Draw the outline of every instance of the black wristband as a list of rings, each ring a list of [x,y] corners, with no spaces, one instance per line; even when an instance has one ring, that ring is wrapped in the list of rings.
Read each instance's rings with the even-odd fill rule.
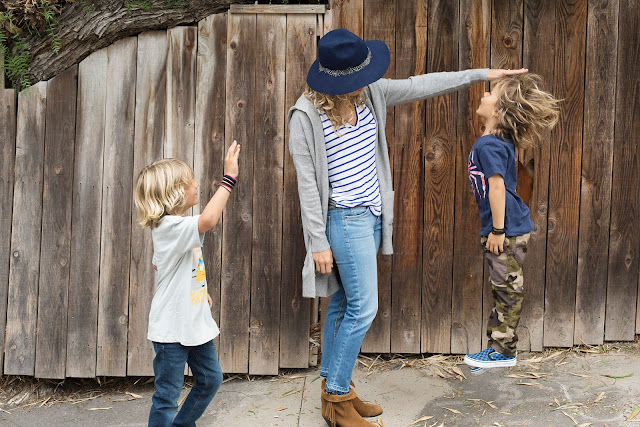
[[[495,235],[501,235],[505,234],[505,230],[504,228],[500,229],[498,229],[494,227],[492,227],[492,229],[491,233]]]

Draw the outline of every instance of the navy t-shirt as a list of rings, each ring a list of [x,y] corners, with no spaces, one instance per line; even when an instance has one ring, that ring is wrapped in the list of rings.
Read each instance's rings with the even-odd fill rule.
[[[503,177],[506,190],[505,221],[505,232],[507,236],[518,236],[533,231],[533,223],[530,218],[530,210],[516,193],[517,177],[517,170],[514,144],[509,140],[504,140],[492,135],[485,135],[477,139],[470,152],[468,163],[468,171],[472,189],[478,206],[481,220],[481,226],[480,235],[486,236],[491,232],[493,225],[491,210],[489,199],[489,177],[498,174]]]

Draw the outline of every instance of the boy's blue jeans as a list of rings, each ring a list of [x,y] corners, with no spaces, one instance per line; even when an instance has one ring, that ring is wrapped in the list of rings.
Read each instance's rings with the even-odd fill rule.
[[[376,256],[380,245],[381,235],[381,219],[372,214],[368,207],[330,209],[328,213],[327,226],[327,235],[337,271],[340,288],[331,298],[326,315],[321,360],[321,376],[327,379],[325,392],[329,393],[344,394],[349,392],[352,372],[363,340],[377,312],[378,306],[377,279],[377,263]]]
[[[216,393],[223,379],[222,373],[212,340],[199,346],[184,346],[179,343],[161,343],[153,342],[156,355],[153,361],[156,391],[152,398],[152,406],[149,417],[149,427],[182,426],[195,427],[196,420],[201,416]],[[178,400],[184,380],[185,362],[189,365],[194,377],[195,382],[177,415]]]

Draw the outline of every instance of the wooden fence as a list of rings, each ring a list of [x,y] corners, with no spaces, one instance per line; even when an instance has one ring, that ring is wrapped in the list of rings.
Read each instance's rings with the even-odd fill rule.
[[[367,39],[385,40],[393,55],[387,77],[402,78],[418,73],[487,67],[527,67],[540,74],[556,96],[564,99],[560,124],[534,153],[521,153],[522,161],[536,161],[531,206],[535,227],[526,264],[526,301],[519,333],[523,350],[631,339],[640,331],[638,256],[640,249],[640,183],[638,141],[640,130],[640,57],[639,53],[640,13],[633,0],[345,0],[332,2],[331,11],[309,6],[236,7],[228,14],[213,15],[193,26],[143,33],[96,52],[63,73],[16,95],[12,89],[0,90],[0,331],[3,373],[49,378],[151,375],[152,348],[146,337],[148,311],[153,292],[150,232],[136,225],[132,201],[132,183],[141,167],[161,157],[179,157],[192,164],[200,184],[202,204],[208,201],[222,172],[224,150],[235,138],[242,143],[240,182],[218,226],[206,235],[204,252],[214,316],[223,331],[216,343],[223,371],[273,375],[281,368],[307,367],[316,355],[310,348],[310,325],[318,322],[318,303],[301,298],[301,271],[304,252],[295,171],[287,149],[286,111],[302,92],[307,69],[316,56],[317,37],[332,27],[344,26]],[[387,133],[395,183],[396,204],[393,257],[379,257],[379,313],[362,347],[364,352],[464,353],[481,349],[491,300],[477,234],[479,219],[467,178],[466,156],[482,125],[473,113],[486,86],[478,84],[464,91],[388,110]]]

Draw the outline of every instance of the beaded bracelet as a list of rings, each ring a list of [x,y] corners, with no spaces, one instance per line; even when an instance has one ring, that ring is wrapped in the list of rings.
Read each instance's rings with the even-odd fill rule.
[[[221,186],[227,190],[227,191],[231,192],[238,180],[229,175],[225,174],[221,182]]]

